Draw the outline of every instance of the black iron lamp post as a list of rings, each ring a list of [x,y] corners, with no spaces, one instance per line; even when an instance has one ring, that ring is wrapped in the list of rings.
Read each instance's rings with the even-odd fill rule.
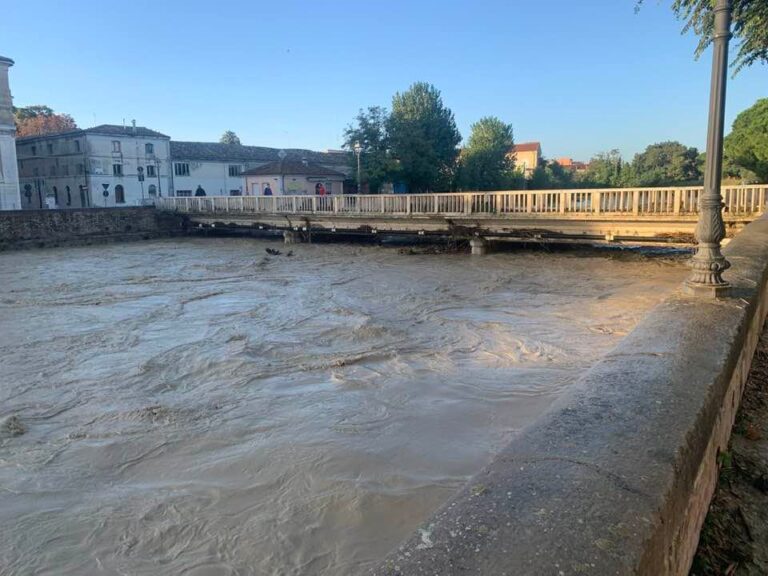
[[[361,175],[361,159],[362,147],[359,141],[356,141],[354,145],[354,149],[357,159],[357,194],[362,194]]]
[[[721,241],[726,234],[722,214],[721,178],[722,174],[724,123],[728,58],[728,46],[730,38],[731,10],[730,0],[718,0],[714,12],[713,60],[711,86],[705,173],[703,194],[699,200],[699,215],[695,235],[698,242],[698,249],[690,263],[692,272],[686,283],[686,290],[693,295],[712,298],[725,297],[731,285],[722,278],[722,273],[731,266],[721,253]]]

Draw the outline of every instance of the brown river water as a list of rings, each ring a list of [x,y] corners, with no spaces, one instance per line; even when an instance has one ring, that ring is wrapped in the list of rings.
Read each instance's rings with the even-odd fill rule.
[[[520,251],[473,258],[466,254],[406,255],[393,248],[335,244],[293,245],[293,257],[265,255],[265,247],[288,251],[281,243],[247,239],[188,239],[0,254],[0,416],[5,423],[0,435],[0,575],[346,575],[362,573],[425,521],[434,510],[489,461],[517,430],[533,421],[687,275],[680,260],[590,252],[556,253]],[[27,433],[13,436],[8,418],[16,415]]]

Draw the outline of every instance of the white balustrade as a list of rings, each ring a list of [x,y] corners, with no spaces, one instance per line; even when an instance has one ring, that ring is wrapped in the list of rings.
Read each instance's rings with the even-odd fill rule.
[[[279,214],[304,213],[364,215],[472,215],[511,217],[515,214],[530,214],[555,217],[559,214],[661,216],[691,216],[697,213],[702,187],[666,187],[662,188],[589,189],[438,193],[416,194],[296,196],[254,196],[164,197],[156,199],[156,206],[160,209],[187,213],[228,212]],[[725,215],[756,215],[764,212],[768,190],[768,185],[750,185],[746,186],[724,186],[722,190]]]

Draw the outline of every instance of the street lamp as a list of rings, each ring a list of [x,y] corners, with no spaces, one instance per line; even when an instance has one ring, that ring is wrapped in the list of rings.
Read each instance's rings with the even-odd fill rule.
[[[142,205],[146,204],[145,203],[144,188],[144,168],[140,166],[137,169],[138,181],[140,182],[141,188],[141,193]]]
[[[281,176],[281,195],[286,195],[285,188],[285,179],[283,163],[285,158],[286,158],[287,154],[283,149],[278,150],[279,164],[279,168]]]
[[[730,286],[722,277],[722,273],[731,266],[721,253],[721,240],[726,236],[722,214],[721,178],[722,171],[724,120],[726,93],[728,54],[728,45],[730,37],[731,7],[729,0],[717,0],[714,13],[713,58],[704,185],[703,193],[699,201],[699,215],[695,235],[698,242],[697,252],[690,262],[692,272],[685,284],[687,292],[693,295],[714,298],[726,296]]]
[[[354,151],[356,155],[357,159],[357,193],[361,194],[362,190],[361,181],[361,159],[362,147],[359,141],[356,141],[354,145]]]

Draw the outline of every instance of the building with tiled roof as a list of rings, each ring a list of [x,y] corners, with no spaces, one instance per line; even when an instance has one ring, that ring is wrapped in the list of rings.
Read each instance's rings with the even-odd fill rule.
[[[530,177],[539,164],[542,158],[541,146],[539,142],[525,142],[513,146],[509,154],[513,159],[515,164],[515,168],[520,170],[526,177]]]
[[[244,163],[278,161],[280,149],[276,148],[207,142],[171,141],[171,157],[192,161],[238,161]],[[324,164],[339,165],[347,165],[349,154],[343,151],[321,152],[303,149],[285,149],[286,158],[304,159]]]
[[[127,126],[104,124],[99,126],[83,129],[78,129],[50,134],[17,138],[17,141],[23,144],[34,141],[53,139],[58,139],[64,137],[80,136],[86,134],[123,137],[155,138],[170,140],[170,137],[159,132],[144,127],[136,126]]]
[[[127,126],[105,124],[94,127],[38,136],[23,137],[15,140],[21,188],[21,205],[22,209],[69,208],[139,205],[152,202],[153,198],[167,193],[172,189],[169,136],[134,124]]]
[[[273,195],[310,195],[315,194],[324,195],[343,194],[344,181],[347,177],[345,173],[311,161],[294,159],[287,157],[284,159],[271,162],[244,172],[246,192],[252,195],[264,194],[267,190]]]
[[[21,188],[21,207],[27,209],[135,205],[151,202],[154,196],[167,195],[190,196],[202,190],[208,195],[241,195],[251,193],[246,184],[244,172],[279,161],[283,155],[285,167],[310,164],[315,168],[311,178],[326,178],[329,183],[344,181],[351,176],[350,154],[342,151],[321,152],[303,149],[287,149],[282,151],[277,148],[206,142],[171,141],[169,136],[145,127],[104,124],[90,128],[16,139]],[[334,188],[342,189],[341,184],[330,184]]]
[[[581,172],[586,171],[588,166],[585,162],[575,161],[569,157],[562,157],[555,160],[555,162],[565,169],[575,172]]]
[[[209,195],[247,195],[253,193],[246,183],[244,173],[258,167],[279,161],[281,149],[276,148],[216,143],[171,141],[171,155],[174,166],[173,182],[175,195],[184,196],[192,195],[200,187]],[[348,152],[323,152],[301,149],[284,149],[285,163],[307,161],[343,175],[345,179],[350,177],[351,165]]]

